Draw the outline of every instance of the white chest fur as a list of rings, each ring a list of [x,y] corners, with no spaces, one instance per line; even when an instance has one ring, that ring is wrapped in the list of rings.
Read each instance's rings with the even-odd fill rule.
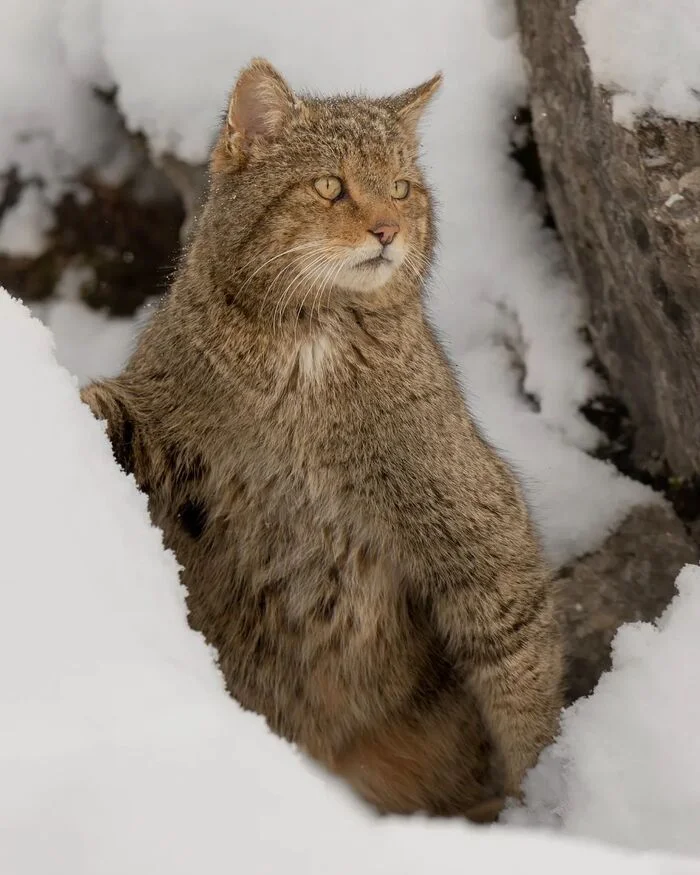
[[[322,378],[333,365],[336,352],[333,340],[328,333],[323,332],[301,342],[297,352],[300,377],[310,381],[316,381]]]

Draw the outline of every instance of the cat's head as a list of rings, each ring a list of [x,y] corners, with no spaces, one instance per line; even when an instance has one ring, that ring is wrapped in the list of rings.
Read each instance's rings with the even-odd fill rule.
[[[232,94],[222,130],[212,155],[210,200],[216,206],[218,247],[228,247],[242,294],[265,294],[265,304],[270,310],[303,305],[306,296],[309,307],[348,296],[358,299],[388,288],[420,288],[432,257],[433,231],[431,197],[417,162],[419,147],[417,129],[422,112],[442,81],[440,75],[407,92],[381,99],[349,96],[322,98],[295,95],[277,71],[264,60],[255,60],[241,73]]]

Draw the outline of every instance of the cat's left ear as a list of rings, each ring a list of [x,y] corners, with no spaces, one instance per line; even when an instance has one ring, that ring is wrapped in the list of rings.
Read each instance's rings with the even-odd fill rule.
[[[398,118],[414,135],[421,118],[429,102],[442,85],[443,75],[439,72],[429,80],[418,86],[401,93],[394,98]]]

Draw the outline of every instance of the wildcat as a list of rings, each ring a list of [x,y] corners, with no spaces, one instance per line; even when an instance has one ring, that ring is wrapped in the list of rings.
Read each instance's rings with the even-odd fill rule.
[[[264,714],[273,730],[298,744],[382,811],[493,818],[555,732],[561,701],[562,656],[549,577],[518,482],[472,422],[451,367],[424,314],[424,296],[435,241],[431,196],[418,163],[418,122],[441,77],[389,98],[296,96],[269,62],[256,59],[240,74],[212,155],[209,195],[167,298],[144,332],[121,376],[86,387],[82,397],[106,423],[116,458],[149,496],[150,513],[183,566],[191,623],[216,647],[229,691],[245,707]]]

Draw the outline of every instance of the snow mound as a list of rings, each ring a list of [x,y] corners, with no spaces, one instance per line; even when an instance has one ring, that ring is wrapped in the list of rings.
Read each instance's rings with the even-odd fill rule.
[[[81,299],[81,290],[83,286],[94,282],[94,271],[89,265],[67,264],[54,288],[54,296],[48,301],[33,302],[29,305],[33,314],[43,322],[52,332],[59,362],[77,379],[81,386],[98,379],[115,376],[122,370],[135,346],[138,333],[148,320],[155,304],[152,300],[146,303],[131,317],[111,317],[86,305]]]
[[[538,833],[498,827],[480,830],[462,823],[375,818],[282,741],[270,735],[261,719],[241,710],[226,694],[210,648],[188,626],[176,562],[149,521],[145,498],[115,464],[103,429],[80,402],[75,381],[54,362],[50,332],[0,289],[0,396],[3,400],[3,427],[0,431],[0,530],[2,537],[0,643],[0,872],[16,875],[150,875],[155,872],[182,875],[229,870],[254,875],[272,872],[349,875],[360,872],[411,875],[438,871],[450,875],[469,870],[508,874],[525,862],[540,874],[614,872],[620,875],[689,875],[698,871],[698,861],[634,854]],[[673,746],[675,722],[663,753],[683,757],[684,745]],[[659,668],[676,676],[678,648]],[[612,818],[618,798],[598,797]],[[683,619],[677,610],[666,624],[666,634]]]
[[[567,832],[641,848],[651,847],[700,855],[700,634],[700,566],[686,566],[677,579],[678,594],[656,625],[640,623],[621,626],[613,645],[613,670],[603,676],[592,695],[573,704],[564,715],[560,739],[546,751],[526,780],[527,810],[514,811],[508,819],[517,824],[536,823],[562,827]]]
[[[575,13],[575,22],[584,40],[595,82],[614,92],[613,107],[615,120],[630,127],[638,114],[651,109],[666,116],[695,121],[700,120],[700,63],[698,59],[698,36],[700,32],[700,4],[695,0],[643,0],[580,0]]]

